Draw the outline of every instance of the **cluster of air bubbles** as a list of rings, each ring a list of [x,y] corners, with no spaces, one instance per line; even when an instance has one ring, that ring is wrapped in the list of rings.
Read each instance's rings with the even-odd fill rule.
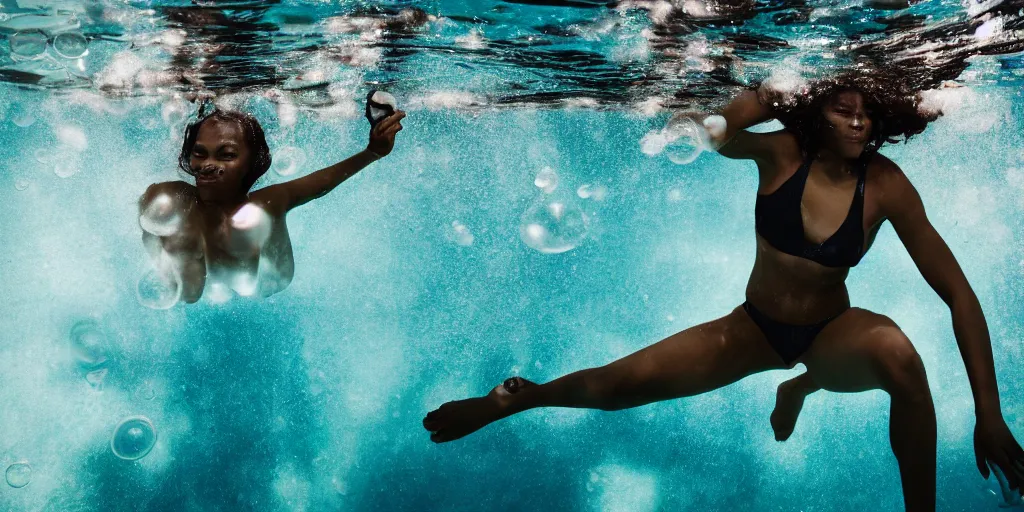
[[[520,223],[520,237],[527,246],[544,254],[554,254],[566,252],[578,246],[587,237],[589,218],[576,203],[572,193],[558,188],[559,178],[553,169],[545,167],[535,177],[534,183],[540,190],[539,195],[521,216]]]
[[[11,464],[7,469],[5,473],[6,481],[11,488],[21,488],[27,486],[31,480],[31,466],[26,461],[22,461]]]
[[[85,374],[85,379],[93,389],[102,390],[105,378],[108,372],[108,358],[109,348],[107,338],[101,329],[98,323],[92,320],[83,320],[76,323],[72,328],[70,334],[70,350],[72,358],[79,370]]]
[[[155,445],[157,438],[157,432],[152,422],[144,416],[127,417],[117,425],[111,438],[111,449],[114,455],[125,460],[137,460],[148,454]]]
[[[273,161],[272,168],[278,175],[285,177],[294,175],[301,170],[306,161],[307,156],[304,150],[295,146],[287,146],[277,151],[272,160]]]

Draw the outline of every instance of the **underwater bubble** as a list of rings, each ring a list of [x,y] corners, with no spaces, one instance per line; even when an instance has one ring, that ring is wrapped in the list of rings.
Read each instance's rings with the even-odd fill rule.
[[[589,222],[587,217],[569,198],[561,199],[553,199],[542,195],[521,217],[520,230],[521,237],[526,245],[540,252],[547,254],[555,254],[568,251],[576,247],[585,239]]]
[[[76,323],[70,331],[70,345],[72,356],[80,367],[89,369],[98,367],[107,361],[107,339],[96,321],[90,320],[83,320]]]
[[[10,15],[9,14],[0,12],[0,22],[5,22],[9,20],[10,19]]]
[[[35,30],[29,30],[15,33],[9,37],[9,44],[11,53],[19,57],[33,59],[41,56],[45,52],[48,41],[46,34],[41,31]]]
[[[77,158],[72,157],[70,158],[58,158],[54,165],[54,171],[55,175],[61,178],[68,178],[81,171],[80,164]]]
[[[14,183],[14,186],[17,191],[23,191],[27,189],[30,185],[29,181],[21,178],[17,178]]]
[[[125,460],[137,460],[148,454],[156,443],[157,435],[155,428],[148,418],[141,416],[125,418],[115,429],[111,441],[111,449],[115,456]]]
[[[551,167],[545,166],[537,175],[534,182],[535,186],[542,189],[546,193],[550,193],[556,189],[558,184],[558,177],[554,170]]]
[[[173,199],[168,194],[158,194],[146,207],[139,218],[140,227],[144,230],[154,235],[163,237],[172,235],[180,230],[183,220],[182,215],[175,206]]]
[[[151,309],[162,310],[171,308],[179,301],[182,290],[182,284],[180,276],[174,271],[162,272],[152,268],[140,280],[137,286],[137,298],[141,304]]]
[[[9,485],[14,488],[22,488],[29,484],[31,479],[31,466],[26,462],[18,462],[10,465],[6,470],[6,480]]]
[[[456,220],[451,223],[451,229],[448,234],[448,239],[462,246],[468,246],[473,245],[474,237],[467,226]]]
[[[54,159],[54,155],[53,155],[48,148],[40,148],[34,151],[34,157],[39,163],[46,164],[52,163]]]
[[[580,198],[587,199],[592,199],[598,201],[603,200],[607,194],[608,190],[604,185],[596,185],[584,184],[577,189],[577,194]]]
[[[53,42],[53,48],[56,53],[62,57],[69,59],[75,59],[83,57],[88,53],[88,41],[85,36],[78,32],[64,32],[56,36]]]
[[[34,124],[38,120],[34,112],[22,108],[22,109],[15,114],[11,119],[14,124],[22,128],[26,128]]]
[[[298,172],[305,163],[306,159],[306,153],[300,148],[292,146],[287,146],[278,151],[274,156],[273,161],[273,168],[275,172],[281,176],[290,176]]]
[[[664,150],[670,161],[680,165],[688,164],[694,161],[707,146],[707,131],[696,123],[691,117],[680,117],[670,122],[666,129],[667,143]]]

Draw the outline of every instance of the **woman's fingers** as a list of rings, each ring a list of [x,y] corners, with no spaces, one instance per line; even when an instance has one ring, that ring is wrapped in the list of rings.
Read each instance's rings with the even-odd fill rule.
[[[397,111],[396,113],[386,118],[382,121],[375,127],[375,131],[380,130],[376,133],[382,134],[386,132],[393,126],[401,121],[405,117],[405,113],[401,111]]]

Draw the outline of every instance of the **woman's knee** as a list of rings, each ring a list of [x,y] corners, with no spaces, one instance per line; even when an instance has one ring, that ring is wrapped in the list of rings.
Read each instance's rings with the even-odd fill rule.
[[[893,395],[898,395],[903,398],[911,399],[930,400],[930,395],[925,368],[922,360],[909,338],[898,327],[894,325],[878,329],[876,360],[879,379],[883,389]]]

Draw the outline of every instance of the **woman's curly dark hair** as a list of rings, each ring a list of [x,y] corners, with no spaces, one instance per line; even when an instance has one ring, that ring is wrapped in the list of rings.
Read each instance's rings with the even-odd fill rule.
[[[759,101],[773,109],[775,116],[787,130],[796,136],[802,152],[812,154],[818,151],[826,122],[822,112],[824,106],[841,92],[856,91],[863,95],[865,107],[872,122],[872,130],[862,158],[868,158],[875,153],[886,143],[906,142],[911,136],[921,133],[939,115],[919,111],[920,96],[917,91],[901,80],[897,72],[862,69],[816,80],[799,94],[789,95],[763,88],[759,89]]]
[[[191,168],[190,159],[201,125],[208,120],[226,121],[237,122],[242,129],[245,141],[252,153],[251,169],[245,176],[242,184],[246,192],[255,184],[255,182],[266,173],[272,162],[270,150],[266,141],[265,134],[259,122],[250,114],[239,112],[216,109],[205,115],[206,105],[200,107],[197,120],[189,124],[185,131],[184,141],[178,162],[181,169],[191,175],[195,175],[195,171]]]

